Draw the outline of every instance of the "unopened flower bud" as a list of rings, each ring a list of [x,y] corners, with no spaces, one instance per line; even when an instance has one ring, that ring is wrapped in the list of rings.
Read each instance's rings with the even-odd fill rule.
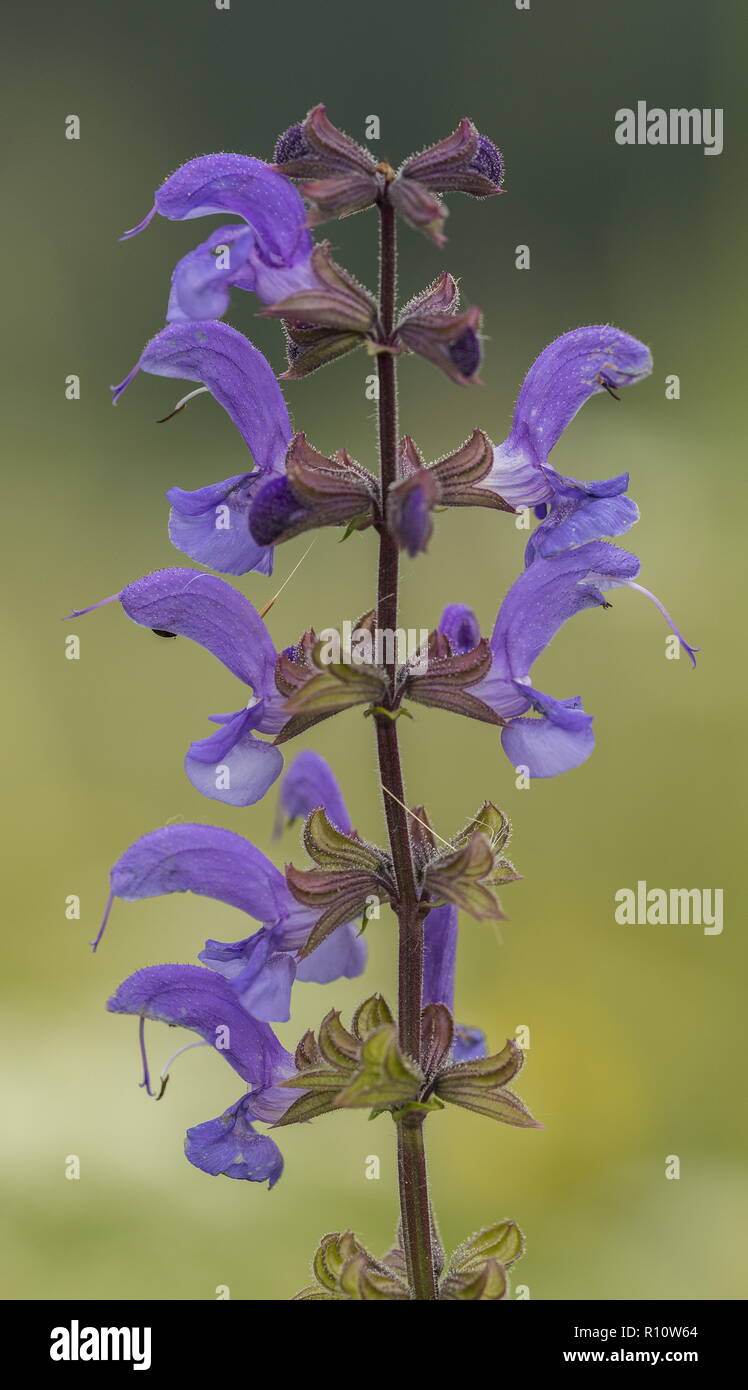
[[[316,222],[329,217],[340,217],[362,209],[376,201],[383,181],[374,157],[330,122],[323,105],[317,105],[308,114],[304,122],[293,125],[279,137],[275,151],[276,169],[288,177],[308,180],[300,190],[315,207],[311,221]]]
[[[504,172],[503,157],[493,142],[479,133],[470,119],[464,117],[453,134],[407,160],[389,187],[389,199],[409,224],[424,232],[439,247],[445,243],[443,227],[447,211],[437,194],[462,191],[479,199],[501,192]]]
[[[481,135],[470,118],[463,118],[456,129],[451,135],[408,160],[399,172],[398,178],[416,182],[434,192],[464,192],[477,197],[485,197],[500,192],[504,174],[503,157],[492,141]]]
[[[387,504],[387,524],[399,547],[413,557],[426,550],[433,531],[432,510],[439,497],[439,490],[435,479],[429,469],[422,467],[393,486],[388,493]]]
[[[479,381],[477,374],[482,358],[482,351],[479,330],[481,319],[480,311],[474,306],[460,315],[452,309],[434,309],[434,288],[425,295],[411,302],[402,314],[396,329],[396,340],[411,351],[426,358],[440,368],[456,383],[465,386]]]
[[[414,180],[398,177],[390,184],[388,194],[389,200],[409,225],[422,232],[440,248],[445,245],[447,239],[443,231],[444,223],[448,215],[448,209],[436,195]]]

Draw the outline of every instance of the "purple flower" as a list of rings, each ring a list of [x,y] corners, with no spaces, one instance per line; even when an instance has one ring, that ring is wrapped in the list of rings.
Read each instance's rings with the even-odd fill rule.
[[[249,701],[234,713],[213,716],[211,721],[219,726],[217,732],[192,744],[185,758],[185,771],[193,786],[207,797],[240,807],[259,801],[283,769],[283,757],[279,749],[257,737],[257,732],[277,734],[285,721],[284,700],[275,686],[276,651],[265,625],[250,602],[218,577],[189,569],[177,568],[159,571],[142,578],[92,608],[119,600],[127,616],[138,624],[160,633],[188,637],[209,651],[253,692]],[[75,616],[93,609],[76,610]]]
[[[251,494],[262,479],[281,474],[292,433],[288,412],[279,385],[265,357],[239,331],[217,321],[179,322],[164,329],[148,343],[135,367],[113,391],[115,404],[138,372],[199,382],[222,405],[242,436],[254,462],[248,471],[190,492],[174,486],[167,494],[171,507],[169,534],[175,547],[198,562],[224,573],[241,574],[255,569],[267,574],[272,571],[272,548],[259,544],[250,533],[248,519]]]
[[[187,1131],[185,1153],[190,1162],[209,1174],[269,1183],[271,1188],[282,1173],[283,1161],[277,1145],[269,1136],[255,1133],[252,1121],[272,1123],[284,1113],[294,1096],[279,1084],[294,1072],[293,1061],[267,1023],[256,1020],[244,1009],[225,979],[202,967],[183,964],[167,964],[143,968],[124,980],[107,1004],[109,1011],[140,1016],[145,1086],[151,1094],[149,1070],[143,1041],[144,1020],[151,1019],[195,1031],[204,1042],[219,1052],[246,1083],[249,1092],[221,1116]],[[169,1062],[162,1071],[163,1084],[169,1071]]]
[[[298,957],[317,919],[313,910],[300,904],[292,895],[281,872],[259,849],[233,831],[200,824],[174,824],[144,835],[123,854],[111,870],[109,899],[94,950],[102,937],[114,898],[130,901],[188,891],[236,907],[263,925],[252,935],[230,944],[208,939],[198,959],[225,978],[245,1009],[257,1019],[285,1022],[290,1016],[291,989],[295,979],[324,984],[341,977],[352,978],[363,972],[367,951],[354,923],[341,925],[302,962]],[[301,753],[290,766],[282,784],[281,799],[305,813],[321,804],[334,820],[345,809],[340,790],[329,766],[315,753]]]
[[[310,509],[301,502],[294,492],[287,476],[273,476],[257,492],[251,504],[248,516],[250,533],[257,544],[271,548],[278,538],[290,529],[308,518]]]
[[[337,781],[329,765],[324,758],[313,750],[304,750],[295,757],[284,776],[280,785],[280,808],[291,824],[297,819],[305,818],[317,807],[322,806],[333,824],[346,835],[352,830],[350,817]]]
[[[220,318],[226,312],[232,287],[254,292],[267,305],[317,283],[311,265],[312,243],[303,199],[289,180],[257,158],[224,153],[198,157],[179,167],[156,192],[153,208],[140,224],[124,234],[123,240],[131,238],[144,229],[157,213],[170,220],[186,220],[224,212],[243,218],[243,223],[219,227],[208,239],[178,263],[173,273],[167,316],[169,322]]]
[[[496,492],[514,507],[534,507],[543,519],[526,547],[526,563],[592,540],[624,533],[638,520],[638,509],[632,500],[623,496],[629,481],[628,473],[600,482],[584,482],[558,473],[547,464],[548,455],[581,406],[593,395],[606,390],[610,393],[644,379],[652,370],[651,354],[645,345],[610,325],[596,325],[575,329],[557,338],[539,355],[525,378],[515,408],[512,429],[506,440],[494,450],[493,469],[478,485]]]
[[[211,1176],[223,1175],[230,1178],[261,1182],[267,1181],[270,1189],[282,1174],[283,1159],[277,1144],[269,1135],[256,1133],[251,1120],[264,1117],[257,1114],[255,1099],[251,1093],[228,1108],[221,1116],[188,1129],[185,1138],[185,1155],[194,1166]],[[279,1110],[273,1121],[284,1112]],[[284,1097],[289,1093],[280,1092]]]
[[[452,1013],[454,1009],[454,1000],[456,957],[458,934],[458,909],[450,903],[431,910],[425,920],[424,943],[423,1005],[443,1003]],[[476,1028],[456,1024],[451,1059],[454,1063],[472,1060],[488,1055],[485,1034]]]
[[[580,697],[558,700],[535,688],[529,675],[535,662],[563,624],[575,614],[592,607],[609,607],[604,592],[623,585],[642,592],[656,604],[695,666],[694,653],[658,599],[633,581],[640,567],[637,557],[606,542],[589,542],[548,558],[538,558],[515,581],[501,605],[490,642],[493,659],[489,673],[470,691],[508,722],[501,735],[503,749],[515,767],[526,767],[529,776],[536,778],[550,777],[576,767],[588,758],[594,745],[591,716],[583,711]],[[473,612],[459,604],[446,608],[439,625],[456,652],[471,650],[478,627]]]

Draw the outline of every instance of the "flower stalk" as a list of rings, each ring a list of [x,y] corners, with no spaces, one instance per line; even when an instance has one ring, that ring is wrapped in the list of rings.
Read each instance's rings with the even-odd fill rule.
[[[398,891],[398,1026],[401,1049],[415,1061],[420,1062],[424,926],[418,899],[396,721],[386,713],[375,714],[380,778],[385,794],[385,814]],[[412,1298],[426,1302],[437,1298],[433,1235],[423,1130],[425,1115],[410,1111],[398,1120],[398,1171],[402,1237]],[[378,353],[379,410],[379,460],[383,502],[396,479],[398,426],[396,364],[395,354],[387,350]],[[380,254],[379,316],[386,348],[394,329],[397,274],[396,219],[386,183],[379,200]],[[398,618],[399,549],[385,525],[380,526],[377,620],[380,631],[396,631]],[[388,671],[390,694],[394,695],[394,663]]]

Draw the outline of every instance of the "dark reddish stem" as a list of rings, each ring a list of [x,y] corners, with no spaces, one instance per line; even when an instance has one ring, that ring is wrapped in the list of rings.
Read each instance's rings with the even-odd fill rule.
[[[380,776],[384,790],[385,814],[398,891],[397,915],[399,928],[398,1004],[399,1038],[402,1050],[416,1061],[420,1061],[424,926],[420,912],[396,720],[385,713],[375,715]],[[398,1119],[398,1165],[402,1234],[412,1298],[427,1301],[437,1299],[432,1223],[423,1132],[425,1114],[413,1111]],[[395,354],[385,351],[378,353],[380,473],[384,508],[389,488],[396,479],[398,422]],[[395,212],[384,189],[380,202],[380,265],[379,314],[384,343],[391,343],[394,326],[397,260]],[[399,549],[384,524],[380,528],[377,623],[380,632],[396,632],[398,622]],[[394,644],[389,645],[393,658],[389,667],[390,703],[394,703]]]

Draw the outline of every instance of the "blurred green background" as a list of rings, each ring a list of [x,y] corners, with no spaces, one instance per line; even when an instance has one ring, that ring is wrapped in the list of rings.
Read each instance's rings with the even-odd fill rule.
[[[540,686],[562,696],[580,691],[597,720],[597,752],[584,768],[521,793],[490,729],[424,710],[401,730],[409,795],[447,836],[488,796],[514,818],[513,855],[525,881],[505,889],[506,925],[462,923],[457,1012],[498,1046],[522,1024],[532,1032],[521,1092],[546,1129],[522,1133],[452,1109],[428,1124],[434,1198],[448,1248],[481,1225],[511,1215],[527,1230],[529,1250],[517,1276],[535,1298],[735,1298],[747,1295],[744,1069],[744,940],[737,899],[744,855],[742,729],[735,689],[746,668],[738,588],[744,555],[743,491],[744,207],[741,114],[746,17],[733,3],[633,0],[623,10],[581,0],[464,2],[258,6],[242,0],[219,12],[210,0],[58,7],[46,0],[6,20],[4,186],[12,189],[5,267],[6,582],[10,653],[5,676],[7,884],[3,965],[3,1238],[6,1297],[209,1299],[225,1284],[235,1299],[287,1299],[306,1279],[308,1259],[323,1232],[350,1226],[377,1252],[389,1247],[396,1223],[394,1144],[389,1120],[342,1115],[282,1133],[287,1171],[274,1191],[205,1176],[182,1158],[183,1131],[237,1099],[237,1078],[211,1053],[181,1058],[163,1104],[151,1105],[139,1089],[135,1022],[106,1015],[103,1002],[121,979],[144,963],[194,958],[206,935],[231,940],[245,930],[235,911],[187,896],[116,907],[100,954],[87,951],[105,903],[108,867],[137,836],[174,818],[218,822],[269,848],[277,795],[243,812],[200,800],[181,770],[186,744],[208,732],[207,714],[236,706],[236,682],[197,647],[153,640],[113,607],[68,623],[61,618],[153,569],[180,562],[166,536],[165,488],[199,486],[245,469],[243,442],[207,396],[163,430],[154,425],[179,397],[179,384],[141,376],[113,413],[108,394],[162,324],[171,265],[214,224],[156,224],[131,244],[116,241],[150,206],[152,190],[184,159],[223,148],[270,157],[276,135],[318,100],[358,139],[370,113],[382,119],[378,152],[393,161],[448,133],[466,112],[505,150],[508,196],[485,203],[453,197],[445,251],[403,230],[400,291],[407,298],[446,267],[461,277],[464,297],[485,309],[485,387],[463,392],[414,358],[401,371],[402,423],[431,459],[458,446],[475,424],[503,439],[523,373],[548,340],[578,324],[612,320],[652,345],[655,375],[617,404],[599,395],[579,415],[552,457],[556,468],[593,478],[628,469],[644,517],[630,538],[643,574],[702,651],[698,669],[665,658],[665,627],[653,608],[631,592],[568,626],[537,668]],[[448,601],[472,601],[487,628],[521,564],[524,536],[500,513],[460,511],[440,517],[429,555],[405,566],[402,623],[428,627]],[[269,619],[279,645],[363,611],[373,602],[374,539],[324,532]],[[368,360],[360,353],[287,391],[292,417],[318,447],[374,462],[373,406],[363,396]],[[621,148],[613,140],[614,111],[644,98],[652,106],[723,107],[726,148],[718,158],[689,147]],[[709,938],[696,926],[616,926],[612,896],[641,878],[652,886],[724,888],[725,932]],[[360,832],[382,836],[371,724],[352,714],[323,725],[311,743],[333,762]],[[386,920],[372,927],[366,980],[297,989],[288,1045],[333,1005],[348,1012],[368,990],[394,991],[394,926]],[[376,279],[374,215],[327,225],[339,258],[370,284]],[[283,369],[280,331],[237,293],[229,315]],[[309,545],[304,536],[279,551],[274,580],[247,575],[238,586],[261,605]],[[160,1066],[176,1035],[150,1027],[152,1058]],[[301,862],[295,830],[271,851]],[[82,921],[65,920],[66,895],[81,895]],[[81,401],[65,401],[65,377],[81,375]],[[81,141],[64,139],[65,116],[80,115]],[[515,270],[516,245],[531,246],[531,271]],[[80,635],[81,660],[64,659],[67,634]],[[681,400],[665,400],[665,377],[680,376]],[[81,1180],[65,1180],[66,1156],[80,1156]],[[366,1180],[365,1159],[380,1156],[381,1180]],[[681,1179],[665,1179],[667,1156],[680,1156]]]

